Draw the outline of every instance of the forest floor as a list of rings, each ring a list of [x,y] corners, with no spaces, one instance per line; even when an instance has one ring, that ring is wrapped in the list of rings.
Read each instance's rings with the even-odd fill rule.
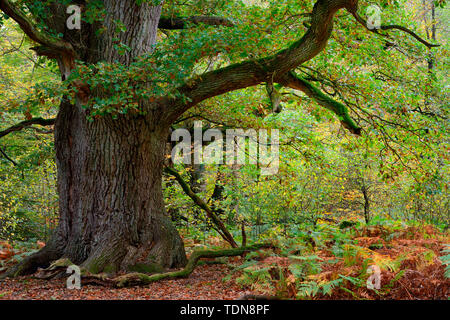
[[[0,299],[14,300],[19,299],[56,300],[168,300],[233,300],[249,293],[241,289],[236,285],[231,285],[222,281],[223,276],[228,272],[228,268],[223,265],[201,265],[196,268],[189,278],[173,280],[164,280],[142,287],[135,287],[118,289],[93,285],[82,285],[80,290],[74,289],[70,290],[66,288],[66,281],[61,279],[49,280],[42,280],[25,277],[17,279],[8,279],[0,283]]]
[[[176,300],[181,299],[204,300],[228,300],[239,299],[246,295],[267,295],[290,299],[294,298],[309,299],[417,300],[450,299],[450,279],[445,275],[450,239],[447,232],[443,233],[431,226],[413,227],[398,229],[375,226],[350,230],[345,233],[341,230],[321,232],[318,237],[290,239],[298,245],[258,251],[243,257],[233,257],[222,259],[220,264],[201,264],[187,279],[164,280],[144,286],[118,289],[96,285],[83,285],[79,291],[66,289],[66,279],[41,280],[30,277],[22,277],[0,281],[0,299],[86,300],[93,299],[134,300]],[[26,250],[17,252],[8,244],[0,241],[0,260],[3,264],[0,273],[17,260],[22,255],[28,254]],[[380,290],[374,290],[367,287],[368,265],[378,265],[381,270]],[[193,246],[188,251],[189,253],[197,246],[185,238],[185,243]],[[44,244],[38,243],[38,247]]]

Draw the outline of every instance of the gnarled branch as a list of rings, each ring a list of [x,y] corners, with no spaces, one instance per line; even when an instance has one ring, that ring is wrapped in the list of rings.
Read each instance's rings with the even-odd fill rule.
[[[141,273],[132,273],[114,278],[112,281],[116,287],[126,287],[138,285],[144,285],[164,279],[183,278],[188,277],[194,270],[198,262],[202,258],[207,258],[228,257],[241,255],[249,251],[253,251],[266,248],[272,248],[272,244],[257,244],[251,246],[219,250],[199,250],[193,252],[185,268],[178,271],[149,275]]]
[[[0,131],[0,138],[4,137],[10,133],[21,130],[32,125],[50,126],[55,124],[56,119],[45,119],[40,117],[38,118],[31,118],[33,119],[23,121],[6,129],[2,131]]]
[[[258,59],[252,59],[207,73],[195,79],[190,80],[183,86],[179,88],[179,92],[184,96],[180,98],[163,98],[161,103],[171,106],[166,114],[166,121],[171,124],[183,113],[191,107],[206,99],[235,90],[257,85],[264,82],[270,83],[277,82],[279,77],[294,69],[303,63],[313,58],[324,49],[332,32],[334,15],[340,9],[354,5],[355,0],[318,0],[314,6],[311,16],[311,26],[302,38],[287,48],[269,57]]]
[[[355,17],[359,23],[363,23],[367,27],[365,21],[357,13],[358,0],[317,0],[312,11],[310,25],[303,37],[288,48],[268,57],[259,59],[252,59],[207,73],[189,81],[183,86],[178,89],[183,98],[161,98],[161,104],[169,105],[165,121],[171,123],[191,107],[206,99],[232,91],[265,83],[286,82],[286,76],[290,77],[289,72],[316,56],[324,49],[331,34],[334,16],[339,9],[346,9]],[[345,127],[355,134],[359,134],[360,130],[348,115],[344,106],[337,101],[331,100],[302,79],[290,79],[300,87],[319,100],[321,105],[335,112],[340,118]],[[427,42],[407,28],[395,25],[381,26],[382,30],[398,29],[410,34],[422,43],[429,47],[438,46]]]
[[[29,38],[42,46],[46,47],[56,53],[70,53],[71,56],[75,56],[75,52],[71,44],[62,40],[52,37],[41,32],[35,27],[32,21],[14,4],[8,0],[0,0],[0,10],[5,13],[15,21],[17,22],[20,27]]]
[[[429,48],[441,46],[438,44],[432,44],[428,42],[411,30],[403,26],[399,25],[382,25],[378,28],[381,30],[387,30],[396,29],[404,32],[407,33],[423,44]],[[355,5],[354,9],[349,10],[359,24],[363,25],[368,31],[375,33],[380,34],[377,28],[370,29],[367,22],[363,17],[358,14],[356,6]]]

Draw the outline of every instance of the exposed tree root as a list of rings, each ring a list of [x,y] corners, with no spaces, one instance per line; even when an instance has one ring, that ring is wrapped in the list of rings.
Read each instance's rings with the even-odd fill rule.
[[[267,248],[273,248],[273,244],[256,244],[250,246],[218,250],[197,250],[192,253],[185,268],[173,272],[159,273],[151,275],[135,272],[111,278],[105,273],[93,274],[81,267],[80,269],[83,284],[93,284],[120,288],[127,287],[144,285],[164,279],[177,278],[186,278],[193,272],[200,259],[205,258],[213,258],[239,256],[247,252]],[[48,265],[49,258],[53,255],[41,250],[35,254],[25,259],[14,268],[10,270],[6,276],[13,277],[24,274],[30,273],[31,269],[35,271],[38,266]],[[34,276],[39,279],[49,279],[63,277],[68,267],[73,264],[69,259],[63,258],[52,262],[46,269],[38,268]]]
[[[38,268],[48,267],[52,261],[59,258],[60,254],[55,250],[47,246],[39,251],[25,258],[20,262],[16,265],[12,267],[4,274],[0,275],[0,279],[8,278],[13,278],[19,276],[30,274],[34,273]]]
[[[138,285],[144,285],[164,279],[171,278],[184,278],[189,276],[194,270],[198,262],[202,258],[212,258],[238,256],[250,251],[253,251],[265,248],[271,248],[274,246],[270,244],[257,244],[250,246],[237,248],[218,250],[202,250],[194,251],[190,257],[188,262],[185,268],[177,271],[150,275],[139,273],[131,273],[111,279],[116,287],[126,287]]]

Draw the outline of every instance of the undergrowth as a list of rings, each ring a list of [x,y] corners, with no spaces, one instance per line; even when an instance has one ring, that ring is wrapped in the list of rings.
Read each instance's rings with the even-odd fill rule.
[[[235,281],[240,287],[268,295],[274,295],[280,298],[297,299],[409,299],[425,294],[433,298],[448,298],[450,270],[450,248],[448,231],[442,231],[430,225],[422,226],[396,221],[381,220],[380,223],[366,225],[362,223],[350,225],[344,228],[334,224],[323,224],[313,229],[307,227],[290,236],[281,236],[276,238],[276,249],[256,252],[247,255],[243,263],[232,268],[229,275],[225,276],[224,281]],[[374,270],[379,270],[380,286],[376,286]]]

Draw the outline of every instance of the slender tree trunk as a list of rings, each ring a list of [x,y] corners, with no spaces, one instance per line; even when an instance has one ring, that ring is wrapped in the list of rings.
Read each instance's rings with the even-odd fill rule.
[[[363,186],[362,189],[362,191],[364,199],[364,216],[366,224],[369,223],[370,219],[370,198],[369,196],[367,187]]]

